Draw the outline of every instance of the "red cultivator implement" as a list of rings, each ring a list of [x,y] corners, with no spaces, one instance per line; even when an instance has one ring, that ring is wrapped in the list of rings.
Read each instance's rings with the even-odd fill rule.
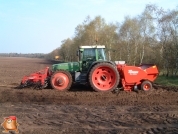
[[[49,83],[50,80],[51,72],[49,69],[49,67],[47,67],[43,70],[41,70],[37,72],[33,73],[28,76],[24,76],[19,87],[18,88],[33,87],[34,89],[36,88],[41,89],[45,88],[49,85],[50,81]]]

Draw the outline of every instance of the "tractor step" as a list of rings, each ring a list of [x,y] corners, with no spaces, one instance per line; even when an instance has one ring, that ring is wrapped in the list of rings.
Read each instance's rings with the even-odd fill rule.
[[[85,83],[84,84],[87,82],[87,76],[86,72],[82,73],[84,72],[80,73],[82,72],[75,72],[75,82]]]

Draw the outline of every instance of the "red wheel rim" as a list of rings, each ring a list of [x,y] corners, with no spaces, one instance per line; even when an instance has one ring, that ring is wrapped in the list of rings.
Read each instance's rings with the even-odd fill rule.
[[[143,90],[147,90],[145,91],[150,90],[150,85],[148,84],[144,84],[143,88],[145,89]]]
[[[103,91],[109,90],[110,89],[115,85],[116,81],[116,75],[114,71],[112,71],[114,70],[108,67],[100,67],[96,69],[95,69],[92,75],[92,81],[95,87],[100,90]]]
[[[69,83],[69,79],[67,75],[63,73],[57,73],[53,76],[52,81],[53,85],[55,89],[60,90],[65,90],[67,87]]]

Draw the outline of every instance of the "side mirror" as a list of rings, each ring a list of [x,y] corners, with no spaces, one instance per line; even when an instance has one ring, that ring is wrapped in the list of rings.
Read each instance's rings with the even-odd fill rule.
[[[79,55],[79,51],[77,49],[76,54],[78,57]]]

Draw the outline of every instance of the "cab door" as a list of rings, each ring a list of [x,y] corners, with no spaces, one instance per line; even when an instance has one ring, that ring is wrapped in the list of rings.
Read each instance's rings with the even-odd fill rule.
[[[96,48],[91,48],[87,49],[84,49],[82,59],[82,71],[88,71],[89,68],[91,64],[95,61],[96,61]]]

